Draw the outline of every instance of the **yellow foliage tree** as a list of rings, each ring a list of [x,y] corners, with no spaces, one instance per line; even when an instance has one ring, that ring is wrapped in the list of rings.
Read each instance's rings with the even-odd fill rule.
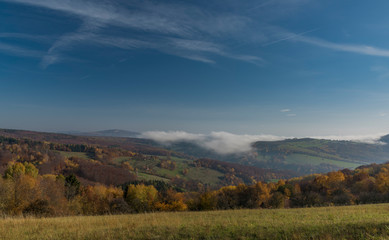
[[[129,205],[134,211],[139,212],[144,212],[154,210],[156,204],[158,199],[158,192],[155,188],[154,186],[145,186],[144,184],[136,185],[131,184],[128,187],[126,198],[126,200]]]

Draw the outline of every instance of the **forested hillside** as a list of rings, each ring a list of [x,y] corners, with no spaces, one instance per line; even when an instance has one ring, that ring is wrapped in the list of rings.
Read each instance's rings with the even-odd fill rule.
[[[384,144],[385,136],[380,141],[375,144],[347,141],[322,140],[316,139],[294,139],[271,142],[257,142],[253,144],[255,151],[255,157],[249,160],[252,165],[268,168],[279,169],[288,169],[296,171],[302,174],[318,173],[325,172],[347,168],[355,168],[361,165],[372,163],[381,163],[389,161],[389,145]]]
[[[325,140],[305,138],[303,139],[290,139],[279,141],[260,141],[252,144],[252,150],[246,153],[224,154],[219,154],[214,151],[201,147],[193,143],[187,142],[175,142],[165,147],[171,150],[183,153],[200,158],[210,158],[228,162],[232,162],[250,166],[256,166],[261,168],[292,171],[301,176],[316,173],[321,173],[348,168],[353,169],[361,165],[372,163],[381,163],[389,161],[389,148],[388,141],[389,135],[383,137],[376,143],[367,143],[348,141]]]
[[[180,162],[171,158],[159,158],[155,156],[147,156],[125,150],[113,148],[101,148],[94,146],[50,143],[1,137],[0,142],[0,160],[1,166],[0,191],[0,213],[7,215],[35,215],[40,216],[87,215],[160,211],[173,211],[254,208],[277,208],[342,205],[389,202],[389,163],[363,166],[353,170],[346,169],[325,174],[317,174],[273,182],[266,182],[255,179],[256,174],[263,174],[262,170],[208,159],[198,159],[193,162],[193,169],[208,169],[219,173],[220,188],[216,189],[198,180],[193,182],[182,177],[174,177],[170,179],[161,177],[150,180],[141,179],[140,171],[135,168],[136,164],[158,162],[156,168],[174,172]],[[142,170],[151,172],[146,176],[150,177],[154,166],[146,164]],[[189,175],[191,169],[184,169],[183,175]],[[252,183],[244,184],[245,180]]]
[[[254,166],[263,169],[271,173],[286,174],[284,178],[290,177],[291,175],[300,176],[316,173],[321,173],[338,170],[345,168],[353,169],[361,165],[373,163],[381,163],[389,161],[389,135],[382,137],[377,143],[373,144],[358,142],[311,139],[307,138],[303,139],[289,139],[281,141],[274,141],[268,142],[262,141],[253,143],[251,151],[243,153],[227,154],[219,154],[214,151],[190,142],[173,142],[169,144],[162,144],[151,140],[138,138],[116,137],[88,136],[81,136],[53,133],[47,133],[17,130],[0,129],[0,136],[15,138],[25,138],[37,141],[45,141],[53,143],[66,144],[79,144],[109,148],[118,148],[140,154],[165,157],[169,156],[192,161],[198,159],[211,159],[248,166]],[[119,131],[119,134],[129,134],[133,132],[123,132]],[[268,175],[265,179],[269,180],[275,178]],[[97,132],[102,135],[107,133],[107,131]]]
[[[10,163],[28,163],[33,165],[39,170],[40,174],[68,175],[73,174],[85,185],[101,184],[118,186],[127,182],[137,180],[158,180],[170,183],[183,189],[196,191],[211,188],[215,188],[227,185],[245,183],[249,184],[258,181],[267,181],[295,176],[292,172],[284,171],[274,171],[266,169],[255,168],[208,159],[198,159],[188,158],[183,155],[164,149],[160,151],[156,148],[152,151],[148,148],[136,148],[136,151],[131,151],[115,146],[104,147],[94,144],[67,144],[6,137],[0,137],[0,171],[2,175]]]

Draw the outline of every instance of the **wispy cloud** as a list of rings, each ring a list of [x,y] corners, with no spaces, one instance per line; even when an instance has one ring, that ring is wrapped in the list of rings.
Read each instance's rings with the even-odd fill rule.
[[[219,45],[209,42],[205,41],[193,40],[174,38],[170,39],[171,42],[174,47],[179,48],[186,50],[190,50],[204,52],[220,54],[223,54],[223,51]]]
[[[44,52],[37,51],[23,48],[16,46],[8,44],[2,43],[0,41],[0,52],[10,55],[26,57],[39,58],[41,58],[43,55],[44,57]]]
[[[376,73],[377,75],[377,79],[380,81],[384,81],[389,79],[389,69],[387,67],[383,66],[374,66],[370,68],[372,72]]]
[[[68,0],[2,0],[9,2],[23,4],[62,12],[72,17],[77,17],[85,22],[76,32],[65,34],[58,39],[51,47],[42,61],[42,66],[46,67],[60,61],[64,52],[81,43],[92,43],[127,49],[138,48],[152,48],[170,54],[202,62],[213,63],[212,57],[216,55],[252,63],[259,63],[263,61],[260,57],[233,53],[224,44],[216,43],[211,39],[217,39],[225,35],[240,31],[249,20],[244,17],[226,13],[208,12],[193,5],[185,4],[154,3],[150,1],[138,1],[122,3],[112,1]],[[113,26],[136,31],[138,35],[148,34],[142,39],[127,38],[122,36],[107,35],[103,28],[107,26]]]
[[[21,39],[39,42],[52,43],[55,37],[53,36],[48,36],[36,35],[21,33],[3,32],[4,33],[0,33],[0,38],[5,39]]]
[[[316,38],[303,36],[295,36],[297,37],[290,39],[292,40],[302,42],[320,47],[331,49],[337,51],[348,52],[365,55],[376,56],[385,57],[389,57],[389,49],[384,49],[371,46],[367,45],[343,44],[335,43]]]
[[[300,42],[337,51],[374,56],[389,57],[389,49],[380,48],[367,45],[336,43],[318,38],[306,36],[319,29],[313,29],[298,33],[294,33],[278,27],[266,24],[266,21],[239,15],[237,11],[227,11],[202,8],[192,3],[185,2],[175,3],[147,1],[118,1],[88,0],[0,0],[16,4],[22,4],[39,8],[43,8],[62,13],[70,17],[80,19],[83,23],[76,31],[64,34],[56,39],[43,58],[41,64],[44,68],[67,58],[66,53],[81,44],[91,44],[114,47],[130,50],[136,48],[153,49],[168,54],[206,63],[215,63],[216,56],[262,65],[265,61],[259,56],[247,54],[232,49],[240,44],[251,44],[255,41],[265,47],[286,41]],[[250,7],[245,11],[256,11],[263,8],[295,8],[307,3],[309,0],[297,0],[285,2],[277,0],[269,0]],[[112,27],[117,28],[123,33],[118,36],[107,30]],[[20,36],[18,36],[38,40],[39,36]],[[8,36],[0,33],[0,38]],[[234,39],[230,45],[227,40]],[[247,7],[251,4],[243,4]],[[13,37],[18,37],[15,33]]]
[[[284,41],[291,40],[298,37],[303,36],[305,34],[306,34],[319,30],[317,29],[313,29],[311,30],[310,30],[295,34],[287,34],[287,36],[280,39],[275,40],[264,44],[262,46],[264,47],[276,44]]]
[[[263,43],[262,46],[267,46],[275,44],[286,41],[293,42],[300,42],[323,48],[331,49],[331,50],[343,52],[347,52],[364,55],[384,57],[389,57],[389,49],[386,49],[368,45],[355,44],[349,43],[336,43],[322,39],[308,36],[310,32],[311,33],[320,30],[317,28],[313,29],[299,33],[294,33],[282,28],[275,26],[268,26],[266,28],[269,41],[267,43]]]
[[[296,114],[291,112],[293,111],[290,109],[281,109],[280,111],[281,113],[285,113],[285,116],[290,117],[294,117],[298,115]]]
[[[227,51],[224,46],[209,41],[197,40],[180,39],[174,38],[176,39],[170,39],[171,43],[170,43],[172,48],[168,49],[175,49],[179,51],[183,51],[187,53],[187,56],[192,56],[193,52],[209,54],[213,54],[233,59],[239,60],[256,64],[260,64],[264,62],[262,58],[255,56],[234,54]],[[202,58],[208,61],[213,61],[203,56]]]
[[[47,53],[43,58],[41,64],[42,67],[45,68],[50,65],[62,60],[62,51],[68,50],[72,48],[75,44],[86,41],[91,39],[95,36],[94,32],[97,32],[102,25],[101,23],[89,20],[84,22],[76,32],[63,35],[56,41],[54,43],[50,48]]]

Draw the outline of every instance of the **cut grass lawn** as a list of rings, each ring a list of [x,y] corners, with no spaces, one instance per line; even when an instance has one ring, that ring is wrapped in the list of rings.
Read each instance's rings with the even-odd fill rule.
[[[39,219],[33,218],[7,218],[0,220],[0,235],[2,239],[389,239],[389,204],[379,204],[375,205],[365,205],[353,206],[271,210],[239,210],[200,212],[154,213],[131,215],[78,217],[44,218]]]

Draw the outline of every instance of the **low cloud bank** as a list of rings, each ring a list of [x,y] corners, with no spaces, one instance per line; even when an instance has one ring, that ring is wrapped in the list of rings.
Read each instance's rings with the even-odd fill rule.
[[[181,141],[190,142],[207,149],[212,150],[219,154],[228,154],[249,152],[252,148],[252,143],[259,141],[276,141],[290,139],[293,137],[286,137],[262,134],[263,135],[247,135],[249,134],[240,135],[222,131],[218,132],[214,131],[208,134],[202,134],[190,133],[183,131],[147,131],[138,136],[139,137],[153,140],[163,144],[170,144]],[[349,135],[343,136],[339,135],[325,136],[312,136],[308,138],[335,140],[342,140],[366,143],[371,144],[385,144],[379,141],[380,137],[385,134],[372,134],[370,135]]]
[[[189,133],[182,131],[150,131],[142,133],[139,137],[150,139],[165,144],[170,144],[174,142],[182,141],[191,142],[203,147],[214,151],[220,154],[224,154],[241,153],[248,152],[252,149],[251,144],[257,141],[274,141],[286,139],[285,137],[281,137],[272,135],[242,135],[234,134],[226,132],[212,132],[209,134],[197,134]]]
[[[357,142],[363,143],[374,144],[381,144],[381,145],[386,144],[380,141],[380,138],[386,134],[379,133],[379,134],[359,135],[349,135],[343,136],[339,135],[325,136],[314,136],[309,138],[320,139],[337,140],[341,140]]]

